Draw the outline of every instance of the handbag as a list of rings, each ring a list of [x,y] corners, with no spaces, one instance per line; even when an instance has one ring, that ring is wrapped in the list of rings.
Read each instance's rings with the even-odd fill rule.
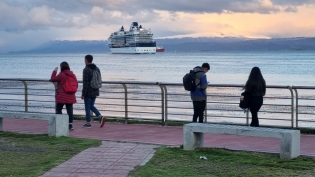
[[[245,111],[247,109],[249,109],[250,103],[249,105],[250,97],[250,93],[246,92],[242,92],[240,98],[240,100],[239,107]]]

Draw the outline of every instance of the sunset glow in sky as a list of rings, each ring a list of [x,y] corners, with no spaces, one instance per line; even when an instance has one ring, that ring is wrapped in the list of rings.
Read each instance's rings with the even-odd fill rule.
[[[229,36],[257,38],[300,37],[315,37],[315,0],[193,0],[181,0],[177,1],[167,0],[157,0],[153,1],[145,0],[37,0],[0,0],[0,52],[4,52],[20,50],[26,50],[40,45],[51,40],[107,40],[110,33],[119,29],[123,25],[127,30],[132,21],[136,21],[146,28],[151,28],[156,38],[173,37],[182,37],[217,36],[222,37]]]

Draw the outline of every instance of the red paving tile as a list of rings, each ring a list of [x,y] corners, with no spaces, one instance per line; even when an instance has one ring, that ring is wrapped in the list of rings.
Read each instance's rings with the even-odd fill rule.
[[[172,126],[166,127],[151,125],[128,124],[106,123],[103,128],[99,128],[99,122],[93,122],[91,128],[81,128],[85,121],[74,121],[74,130],[69,133],[71,137],[85,138],[114,141],[127,142],[137,142],[154,144],[171,145],[179,146],[183,144],[183,132],[182,127],[174,127]],[[278,139],[269,138],[251,137],[228,135],[206,134],[204,136],[204,143],[205,147],[210,147],[225,148],[235,150],[241,150],[263,152],[279,152],[280,142]],[[48,122],[46,121],[27,119],[3,119],[4,127],[4,131],[35,133],[43,134],[48,132]],[[301,155],[311,156],[315,156],[315,135],[301,135]]]
[[[102,141],[102,145],[98,147],[92,148],[87,149],[77,155],[73,157],[69,160],[53,168],[40,177],[51,176],[56,176],[60,175],[65,176],[97,176],[95,177],[103,176],[116,176],[125,177],[128,175],[129,171],[133,170],[135,166],[140,165],[144,162],[147,162],[148,158],[151,158],[155,152],[155,148],[159,146],[146,145],[131,143],[121,143],[106,141]],[[126,151],[130,151],[139,147],[145,150],[142,156],[138,158],[137,162],[133,163],[121,163],[120,160],[123,160],[125,156],[129,156],[131,155],[123,152],[111,154],[110,150],[115,149],[125,149]],[[97,156],[93,155],[97,152],[102,154],[105,153],[112,155],[101,156]],[[79,162],[81,163],[81,165],[73,166]],[[109,146],[113,148],[103,148]],[[134,154],[132,155],[136,156],[139,154]]]

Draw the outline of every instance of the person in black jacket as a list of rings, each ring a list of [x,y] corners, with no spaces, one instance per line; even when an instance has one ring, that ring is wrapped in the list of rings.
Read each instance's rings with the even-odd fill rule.
[[[249,101],[249,105],[250,111],[252,115],[252,121],[250,125],[250,126],[255,127],[259,127],[258,112],[263,104],[263,96],[265,95],[266,91],[266,83],[263,77],[259,68],[257,67],[253,67],[250,74],[248,79],[243,89],[244,91],[249,93],[250,97]]]
[[[100,71],[98,67],[93,63],[92,64],[93,59],[93,55],[86,55],[85,58],[85,62],[86,66],[83,70],[83,86],[81,99],[84,100],[86,116],[86,124],[83,125],[83,128],[90,128],[91,126],[91,116],[90,111],[93,111],[99,119],[100,124],[101,122],[101,127],[103,127],[105,123],[106,117],[102,116],[98,110],[94,105],[97,96],[99,96],[99,89],[92,88],[91,83],[91,81],[93,77],[93,70],[95,70],[100,73]]]

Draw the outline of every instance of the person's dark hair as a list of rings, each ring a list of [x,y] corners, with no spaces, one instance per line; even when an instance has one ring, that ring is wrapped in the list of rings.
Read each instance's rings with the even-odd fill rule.
[[[210,65],[207,63],[203,63],[202,66],[202,68],[208,68],[206,69],[210,70]]]
[[[251,92],[262,93],[264,96],[266,92],[266,83],[263,77],[259,68],[257,67],[253,67],[251,71],[248,79],[244,87],[243,86],[243,90]]]
[[[88,54],[88,55],[85,56],[85,60],[89,61],[88,62],[88,63],[92,63],[93,59],[93,56]]]
[[[65,62],[60,63],[60,70],[62,71],[66,70],[70,70],[69,64],[68,63],[64,61]]]

